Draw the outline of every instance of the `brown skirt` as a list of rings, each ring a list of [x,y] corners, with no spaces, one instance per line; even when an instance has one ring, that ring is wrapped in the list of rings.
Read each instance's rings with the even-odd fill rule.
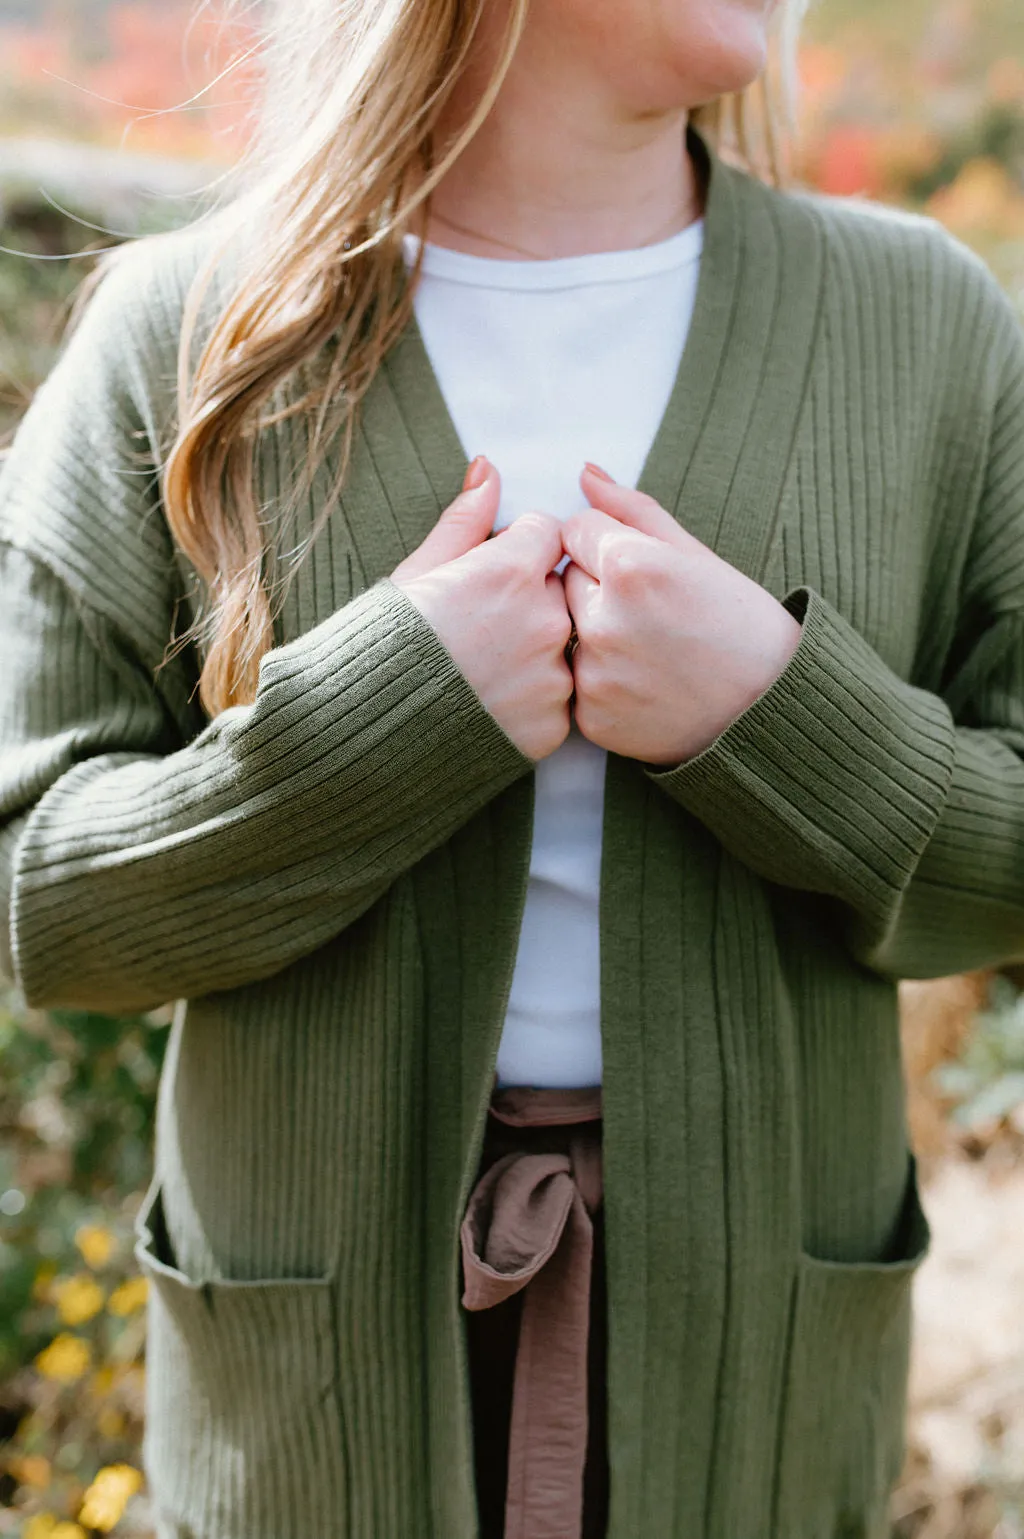
[[[607,1336],[603,1208],[600,1178],[600,1091],[558,1091],[517,1088],[493,1093],[478,1173],[478,1181],[501,1160],[509,1167],[519,1155],[559,1155],[564,1160],[531,1167],[539,1173],[521,1211],[505,1221],[505,1248],[488,1246],[487,1228],[503,1197],[492,1173],[490,1195],[475,1188],[463,1229],[464,1280],[478,1273],[475,1303],[472,1283],[464,1294],[466,1327],[473,1415],[475,1471],[481,1539],[528,1539],[548,1532],[571,1538],[559,1514],[563,1509],[560,1491],[549,1507],[546,1493],[554,1486],[583,1484],[579,1539],[603,1539],[607,1531],[609,1488],[606,1379]],[[537,1225],[539,1209],[558,1201],[554,1186],[561,1186],[564,1213],[569,1183],[577,1174],[571,1207],[554,1244],[535,1265],[552,1269],[539,1288],[567,1288],[569,1270],[579,1291],[579,1251],[569,1255],[581,1229],[592,1230],[592,1256],[589,1263],[589,1305],[581,1304],[590,1324],[576,1354],[585,1361],[586,1385],[579,1393],[580,1452],[575,1475],[548,1460],[548,1468],[534,1470],[529,1456],[518,1474],[528,1482],[534,1472],[544,1493],[530,1515],[509,1500],[509,1459],[516,1365],[523,1309],[531,1283],[502,1298],[501,1274],[515,1275],[526,1230]],[[547,1294],[539,1293],[528,1306],[536,1311]],[[523,1373],[534,1374],[522,1363],[519,1393],[524,1394]],[[549,1444],[561,1443],[557,1426]],[[564,1281],[551,1280],[561,1267]]]

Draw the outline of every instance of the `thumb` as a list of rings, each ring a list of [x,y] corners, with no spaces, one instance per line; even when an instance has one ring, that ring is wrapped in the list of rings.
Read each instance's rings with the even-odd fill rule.
[[[463,555],[486,540],[490,534],[498,511],[501,484],[499,473],[484,456],[477,456],[467,469],[462,491],[443,512],[425,539],[391,574],[392,580],[418,577]]]
[[[618,484],[599,467],[588,462],[580,478],[580,486],[590,505],[638,531],[683,549],[691,550],[700,543],[677,523],[675,519],[653,498],[634,489]]]
[[[549,514],[539,511],[529,511],[520,515],[494,538],[493,547],[498,554],[511,555],[516,565],[529,569],[540,575],[547,575],[557,566],[564,554],[560,522]]]

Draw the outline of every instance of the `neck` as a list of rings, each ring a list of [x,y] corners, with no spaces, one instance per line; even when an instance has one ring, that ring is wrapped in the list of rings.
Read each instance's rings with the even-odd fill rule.
[[[434,243],[478,255],[553,258],[636,247],[666,239],[686,227],[701,214],[699,181],[685,145],[686,111],[642,113],[610,98],[582,63],[571,64],[572,50],[552,47],[550,38],[534,38],[529,23],[495,104],[478,133],[437,187],[424,234]],[[448,124],[453,128],[471,112],[480,75],[470,70],[450,102]]]

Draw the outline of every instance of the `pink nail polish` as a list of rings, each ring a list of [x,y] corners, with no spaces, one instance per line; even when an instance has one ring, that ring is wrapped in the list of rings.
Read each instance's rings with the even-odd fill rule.
[[[473,490],[482,486],[487,477],[490,464],[484,455],[477,455],[471,462],[467,469],[464,480],[462,490],[467,491]]]
[[[585,469],[603,481],[614,484],[614,478],[600,467],[591,462],[585,462]]]

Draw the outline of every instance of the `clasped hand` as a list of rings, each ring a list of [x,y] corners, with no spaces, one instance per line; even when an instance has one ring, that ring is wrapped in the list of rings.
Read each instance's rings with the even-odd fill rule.
[[[579,481],[589,507],[561,523],[545,513],[526,513],[490,539],[500,495],[499,472],[481,457],[470,465],[463,490],[421,544],[390,576],[423,614],[483,702],[521,752],[538,761],[565,741],[573,713],[579,732],[602,748],[655,766],[673,766],[699,753],[777,679],[800,642],[801,625],[768,591],[723,560],[684,529],[650,497],[615,483],[595,466],[587,465]],[[571,669],[564,653],[574,624],[578,642]],[[570,558],[561,576],[554,570],[565,554]]]

